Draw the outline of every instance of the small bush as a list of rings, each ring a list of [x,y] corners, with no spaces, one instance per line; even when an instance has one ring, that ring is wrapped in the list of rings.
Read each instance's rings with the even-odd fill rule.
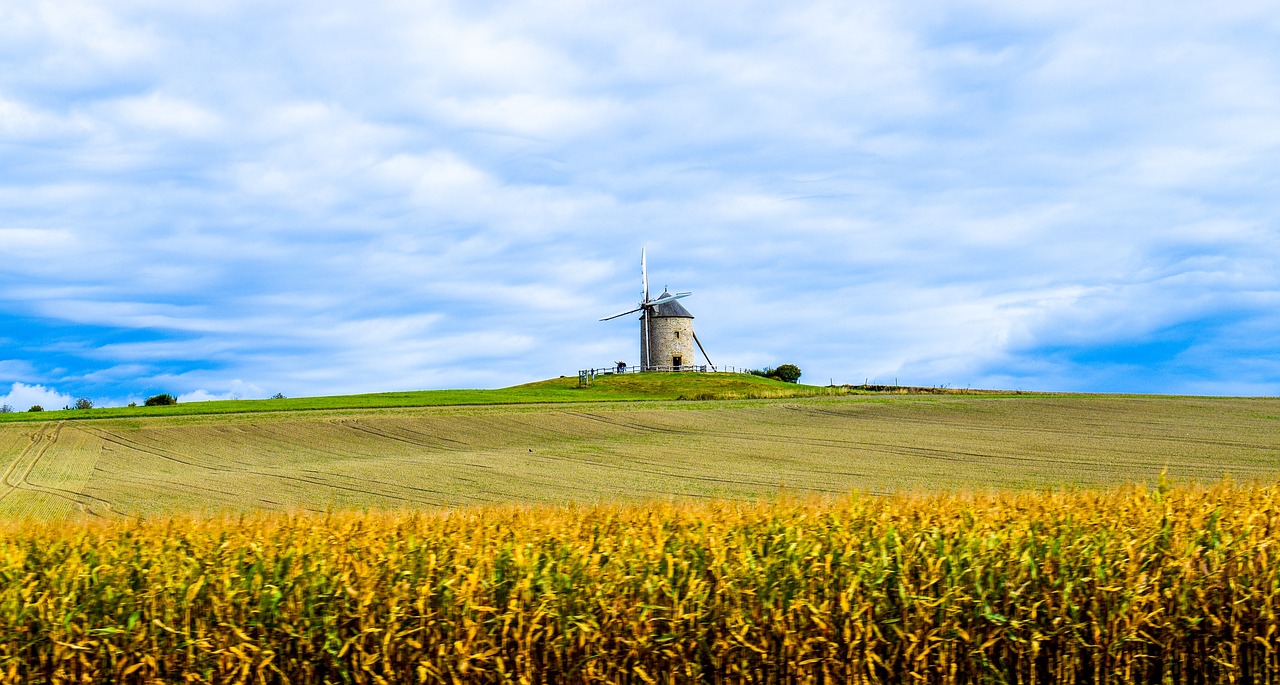
[[[279,393],[274,394],[270,399],[277,400],[287,399],[286,398],[283,394]]]
[[[43,412],[44,408],[39,404],[31,406],[28,410],[28,412]]]
[[[89,398],[83,397],[75,399],[74,409],[81,410],[93,409],[93,402]]]
[[[784,364],[772,369],[772,375],[785,382],[796,383],[802,374],[801,370],[796,366],[792,364]]]
[[[144,406],[164,406],[175,405],[178,403],[175,397],[167,393],[157,395],[147,398],[144,403]]]

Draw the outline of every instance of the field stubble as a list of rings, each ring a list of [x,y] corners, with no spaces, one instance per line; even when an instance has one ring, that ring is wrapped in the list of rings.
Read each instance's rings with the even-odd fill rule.
[[[522,502],[545,503],[648,500],[674,497],[748,499],[785,493],[839,495],[855,490],[879,494],[922,489],[1049,488],[1151,481],[1164,468],[1179,481],[1269,480],[1280,473],[1280,400],[1124,397],[853,396],[805,399],[424,408],[0,424],[0,469],[4,474],[0,515],[19,518],[130,517],[204,511],[387,509]]]

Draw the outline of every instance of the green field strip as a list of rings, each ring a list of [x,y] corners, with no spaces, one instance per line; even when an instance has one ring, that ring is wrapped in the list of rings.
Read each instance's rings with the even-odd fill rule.
[[[742,374],[649,373],[618,376],[601,376],[589,387],[579,389],[577,377],[564,377],[500,389],[431,390],[334,396],[255,400],[225,400],[150,407],[121,407],[0,414],[0,423],[62,421],[267,413],[453,406],[477,406],[598,402],[668,401],[699,396],[736,398],[745,397],[773,398],[839,394],[849,393],[847,389],[793,384]]]

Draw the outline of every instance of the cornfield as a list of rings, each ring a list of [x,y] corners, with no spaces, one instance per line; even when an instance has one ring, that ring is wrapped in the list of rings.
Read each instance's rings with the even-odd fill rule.
[[[0,536],[0,676],[6,682],[405,683],[409,682],[644,683],[1279,683],[1280,486],[1223,484],[1213,487],[848,497],[837,500],[652,504],[187,518],[110,524],[8,523]]]

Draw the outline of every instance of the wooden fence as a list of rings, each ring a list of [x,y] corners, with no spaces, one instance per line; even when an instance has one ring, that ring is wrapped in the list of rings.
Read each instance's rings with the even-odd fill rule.
[[[716,367],[709,365],[654,365],[644,368],[638,365],[632,366],[614,366],[580,370],[578,374],[580,386],[585,387],[598,375],[611,375],[646,372],[685,372],[708,373],[745,373],[748,369],[729,366]]]

